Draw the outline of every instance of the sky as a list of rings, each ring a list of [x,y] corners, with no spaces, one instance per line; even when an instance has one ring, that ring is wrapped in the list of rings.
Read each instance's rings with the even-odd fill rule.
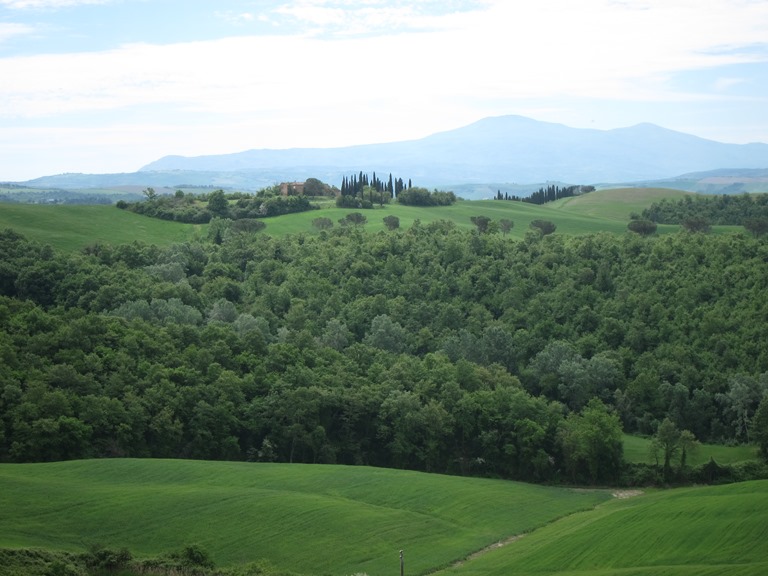
[[[67,172],[101,173],[132,172],[165,155],[223,154],[258,148],[332,147],[415,139],[466,125],[486,117],[514,114],[579,128],[613,129],[648,122],[706,138],[732,143],[768,142],[768,0],[0,0],[0,181],[18,181]]]

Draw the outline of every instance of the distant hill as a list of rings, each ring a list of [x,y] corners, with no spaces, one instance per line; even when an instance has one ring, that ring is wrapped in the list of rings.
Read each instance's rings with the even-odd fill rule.
[[[93,186],[136,184],[173,186],[200,185],[253,189],[287,180],[300,180],[313,176],[329,183],[340,183],[342,176],[361,171],[394,174],[428,187],[452,187],[492,183],[525,184],[555,181],[569,183],[629,183],[667,179],[683,174],[734,167],[738,169],[768,169],[768,144],[760,143],[741,145],[722,143],[648,124],[610,130],[582,129],[515,116],[487,118],[458,129],[438,133],[416,140],[335,148],[254,149],[235,153],[194,157],[166,156],[141,168],[137,173],[113,175],[82,175],[70,174],[33,180],[28,183],[36,186],[85,187],[90,180]]]
[[[634,184],[657,187],[672,188],[693,192],[709,194],[733,194],[763,192],[768,192],[768,169],[717,169],[709,171],[690,173],[667,179],[644,182]]]

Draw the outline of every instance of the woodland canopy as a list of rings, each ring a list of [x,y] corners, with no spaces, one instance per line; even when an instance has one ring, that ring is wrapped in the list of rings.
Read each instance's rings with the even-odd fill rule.
[[[660,236],[593,234],[575,237],[529,234],[522,241],[460,229],[445,221],[370,234],[351,226],[282,237],[228,230],[218,243],[202,240],[161,248],[137,242],[118,246],[94,245],[78,254],[63,254],[7,230],[0,233],[0,461],[21,462],[109,456],[164,457],[362,464],[545,481],[605,482],[615,480],[622,469],[621,431],[653,435],[664,420],[704,441],[749,442],[761,437],[766,419],[754,419],[768,386],[768,243],[746,234],[712,235],[682,233]]]

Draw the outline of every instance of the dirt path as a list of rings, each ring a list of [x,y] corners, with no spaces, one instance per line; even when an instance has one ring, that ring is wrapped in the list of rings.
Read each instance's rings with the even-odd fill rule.
[[[467,557],[452,564],[452,567],[460,567],[466,562],[473,560],[487,553],[523,538],[526,534],[519,534],[497,542],[486,547],[472,554]]]
[[[619,490],[621,491],[616,491],[612,493],[612,497],[619,499],[625,499],[641,495],[644,493],[640,490]]]
[[[519,540],[525,536],[525,534],[518,534],[490,545],[478,551],[473,553],[464,559],[457,561],[452,564],[452,568],[456,568],[461,566],[467,562],[473,560],[501,547]],[[625,499],[635,497],[643,494],[643,490],[617,490],[611,493],[613,497],[619,499]]]

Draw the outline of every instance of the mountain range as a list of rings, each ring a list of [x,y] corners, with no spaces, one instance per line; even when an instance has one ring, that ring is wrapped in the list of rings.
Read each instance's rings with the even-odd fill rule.
[[[558,182],[585,184],[650,182],[696,172],[730,169],[768,169],[768,144],[758,143],[739,145],[718,142],[644,123],[630,127],[607,130],[573,128],[560,124],[543,122],[520,116],[511,115],[486,118],[464,127],[431,135],[417,140],[333,148],[256,149],[236,153],[193,157],[167,156],[145,166],[135,173],[115,175],[68,174],[37,179],[26,184],[66,187],[102,186],[136,184],[159,186],[203,185],[256,189],[283,181],[302,181],[311,176],[339,186],[342,176],[364,171],[410,179],[416,184],[430,188],[495,183],[525,183]]]

